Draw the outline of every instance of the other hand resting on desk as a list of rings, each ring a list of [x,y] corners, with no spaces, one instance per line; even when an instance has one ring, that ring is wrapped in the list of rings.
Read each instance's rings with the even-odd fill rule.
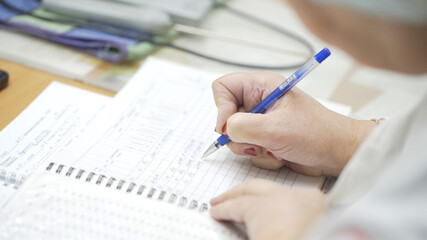
[[[212,207],[211,212],[211,216],[218,220],[232,220],[238,222],[244,222],[248,230],[248,235],[250,239],[297,239],[306,232],[306,227],[312,225],[314,221],[324,213],[326,207],[324,195],[319,190],[313,189],[293,189],[285,188],[277,184],[270,181],[258,179],[244,183],[233,188],[229,191],[211,200]]]

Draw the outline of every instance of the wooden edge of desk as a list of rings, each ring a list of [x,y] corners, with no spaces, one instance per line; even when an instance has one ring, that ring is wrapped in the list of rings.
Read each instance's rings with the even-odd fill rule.
[[[7,87],[0,91],[0,130],[2,130],[11,122],[36,98],[52,81],[56,81],[87,90],[102,94],[108,96],[114,96],[115,93],[92,86],[87,84],[48,73],[8,61],[0,59],[0,69],[7,72],[9,75],[9,83]]]

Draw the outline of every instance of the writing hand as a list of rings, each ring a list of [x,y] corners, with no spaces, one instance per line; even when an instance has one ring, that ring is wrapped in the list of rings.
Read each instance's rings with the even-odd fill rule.
[[[221,134],[226,123],[228,135],[232,141],[226,145],[236,154],[250,156],[253,163],[258,166],[271,169],[276,169],[286,165],[295,170],[310,175],[338,175],[346,164],[357,148],[376,123],[369,121],[360,121],[352,119],[329,110],[307,94],[295,87],[283,97],[265,114],[255,114],[247,113],[286,79],[280,75],[272,72],[260,72],[258,73],[237,73],[224,76],[215,81],[212,86],[215,100],[218,110],[216,131]]]

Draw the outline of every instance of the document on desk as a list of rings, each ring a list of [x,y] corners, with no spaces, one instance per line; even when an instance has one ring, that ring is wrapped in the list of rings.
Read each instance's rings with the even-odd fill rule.
[[[53,161],[57,163],[134,183],[138,185],[147,185],[167,192],[189,197],[205,203],[212,197],[227,190],[233,186],[251,179],[258,178],[271,180],[285,186],[320,187],[323,178],[302,175],[285,168],[275,171],[271,171],[254,167],[248,158],[234,155],[226,147],[206,160],[201,159],[202,152],[219,136],[214,131],[217,112],[212,95],[211,84],[218,76],[183,67],[156,59],[149,59],[112,102],[95,121],[93,130],[89,131],[65,151],[61,152]]]
[[[23,180],[48,159],[61,151],[89,128],[91,127],[92,121],[96,116],[109,102],[112,98],[59,83],[53,82],[13,121],[4,129],[0,133],[0,207],[15,192],[17,187]]]

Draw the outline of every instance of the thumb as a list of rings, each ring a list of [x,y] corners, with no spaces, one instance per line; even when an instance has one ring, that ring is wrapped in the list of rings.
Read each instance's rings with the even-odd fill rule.
[[[271,136],[271,124],[269,124],[271,117],[267,116],[269,114],[258,114],[246,113],[238,112],[229,117],[227,121],[227,133],[230,138],[233,142],[242,143],[246,143],[258,145],[266,148]]]

